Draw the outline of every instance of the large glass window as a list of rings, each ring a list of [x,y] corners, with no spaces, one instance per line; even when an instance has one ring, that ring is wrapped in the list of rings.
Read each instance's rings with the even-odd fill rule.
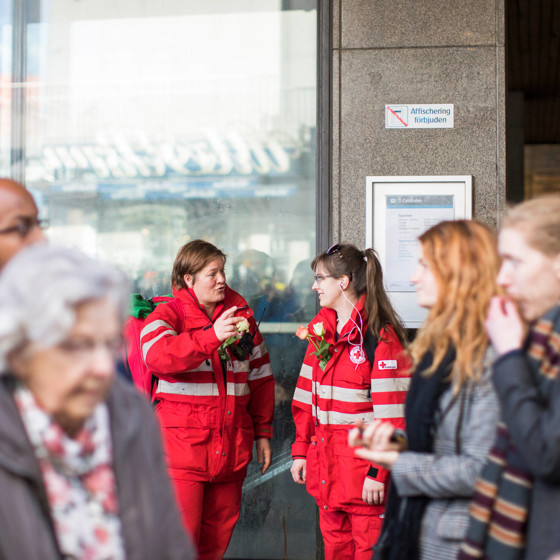
[[[272,357],[276,386],[276,410],[273,466],[263,478],[256,467],[250,471],[245,486],[242,514],[227,556],[231,558],[311,558],[315,556],[315,507],[303,488],[290,481],[290,445],[295,434],[289,406],[305,348],[292,334],[299,323],[309,320],[316,309],[309,263],[315,252],[316,39],[317,11],[311,1],[250,0],[16,0],[0,3],[0,174],[22,180],[37,198],[43,216],[50,220],[49,236],[53,241],[74,244],[91,254],[119,263],[133,279],[135,290],[149,296],[169,293],[169,275],[176,251],[187,240],[204,237],[228,253],[228,282],[248,299],[261,323]]]

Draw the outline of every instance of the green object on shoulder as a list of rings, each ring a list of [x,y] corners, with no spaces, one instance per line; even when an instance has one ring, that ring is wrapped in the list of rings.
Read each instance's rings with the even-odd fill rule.
[[[136,318],[145,319],[155,308],[158,304],[164,302],[166,298],[172,297],[172,294],[152,299],[147,299],[138,293],[133,293],[130,298],[129,307],[129,315]]]

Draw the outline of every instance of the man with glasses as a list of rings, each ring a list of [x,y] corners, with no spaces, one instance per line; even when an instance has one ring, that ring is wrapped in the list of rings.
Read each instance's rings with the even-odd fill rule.
[[[29,191],[21,184],[8,178],[0,178],[0,271],[18,251],[29,245],[46,240],[43,230],[46,226],[47,222],[38,218],[39,211],[35,202]],[[119,358],[116,365],[118,374],[132,383],[131,374]]]
[[[4,266],[17,252],[26,246],[34,243],[44,241],[45,237],[42,230],[42,221],[38,219],[38,209],[32,196],[24,186],[8,178],[0,178],[0,269]]]

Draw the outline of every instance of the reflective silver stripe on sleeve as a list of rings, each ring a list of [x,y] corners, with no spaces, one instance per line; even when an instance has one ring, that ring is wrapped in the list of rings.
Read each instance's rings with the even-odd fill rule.
[[[410,377],[393,377],[395,378],[390,378],[372,379],[371,384],[371,389],[372,393],[383,393],[399,391],[407,391],[409,387],[410,383]]]
[[[267,350],[264,341],[259,344],[255,345],[252,351],[249,359],[251,360],[255,360],[260,358],[267,353]]]
[[[385,405],[375,405],[374,410],[376,420],[377,419],[399,418],[403,418],[405,413],[405,404],[387,404]]]
[[[176,331],[171,329],[167,329],[169,330],[164,331],[154,338],[148,342],[142,345],[142,356],[145,363],[146,357],[148,352],[155,342],[156,342],[160,339],[165,336],[172,335],[177,335]]]
[[[165,327],[170,330],[176,335],[177,333],[175,332],[170,324],[162,320],[156,320],[151,322],[145,326],[142,330],[140,334],[141,339],[146,335],[156,330],[161,327]]]

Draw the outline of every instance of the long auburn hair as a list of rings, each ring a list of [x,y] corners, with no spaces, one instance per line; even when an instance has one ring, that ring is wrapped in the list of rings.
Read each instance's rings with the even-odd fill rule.
[[[408,349],[415,366],[419,363],[425,352],[432,351],[434,356],[432,365],[425,373],[429,375],[434,372],[451,348],[455,349],[456,357],[451,375],[455,391],[468,379],[479,380],[482,373],[484,357],[489,342],[484,324],[491,298],[501,292],[496,282],[500,264],[496,243],[496,236],[484,225],[476,221],[458,220],[441,222],[429,229],[419,237],[425,262],[435,276],[437,288],[437,301],[430,309],[425,323]]]
[[[371,248],[361,251],[355,245],[348,243],[340,243],[314,257],[310,267],[315,271],[320,264],[329,274],[336,278],[347,274],[358,297],[366,293],[365,308],[365,313],[368,319],[368,327],[376,338],[382,338],[381,331],[390,325],[403,345],[407,338],[401,319],[393,308],[384,286],[382,268],[375,251]]]

